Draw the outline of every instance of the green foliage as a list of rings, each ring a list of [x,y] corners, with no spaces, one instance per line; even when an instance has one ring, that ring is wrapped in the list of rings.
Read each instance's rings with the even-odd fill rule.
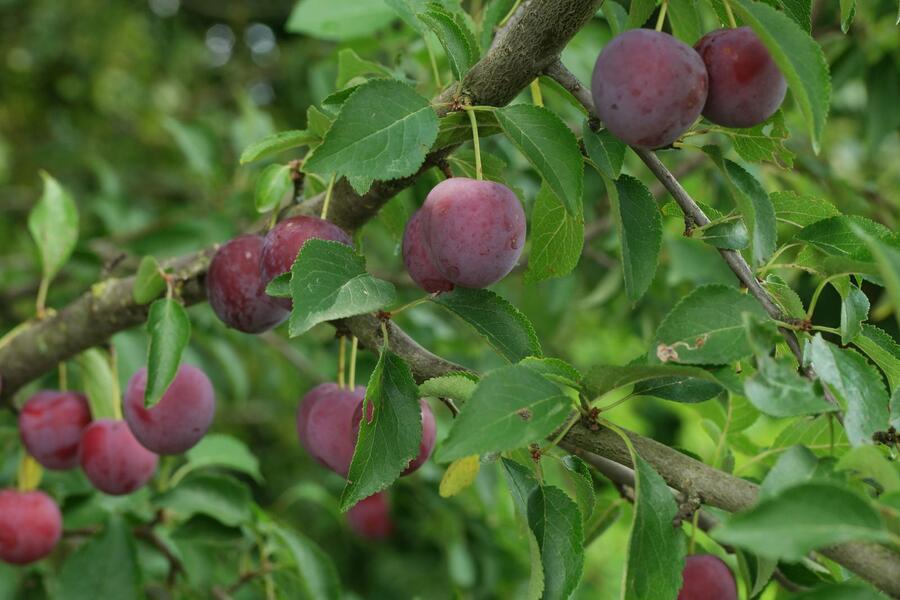
[[[145,392],[145,406],[151,407],[157,404],[176,376],[183,354],[191,337],[191,323],[183,305],[175,299],[165,298],[156,301],[151,305],[147,322],[147,328],[149,335],[149,346],[147,356],[147,380]]]
[[[533,252],[529,256],[528,267],[525,274],[525,280],[531,282],[539,281],[553,277],[562,277],[571,272],[577,265],[580,258],[584,241],[584,226],[583,217],[578,217],[568,214],[565,207],[545,183],[537,194],[531,216],[531,236]]]
[[[488,290],[479,290],[463,288],[455,288],[452,292],[441,294],[433,298],[434,302],[448,309],[472,325],[487,341],[493,348],[511,362],[515,362],[529,356],[541,356],[542,350],[534,328],[525,315],[501,297]]]
[[[400,357],[388,350],[382,350],[378,362],[367,385],[358,439],[348,475],[348,481],[341,496],[341,509],[346,511],[361,500],[383,489],[393,482],[417,455],[422,434],[422,419],[418,399],[418,390],[409,367]]]
[[[290,336],[300,335],[318,324],[326,321],[370,312],[391,304],[395,297],[395,287],[388,282],[377,279],[366,272],[365,259],[352,248],[341,243],[314,239],[305,243],[292,268],[290,280],[290,295],[294,301],[290,321]]]
[[[529,161],[565,207],[568,213],[577,217],[582,214],[583,170],[583,163],[576,138],[561,120],[554,114],[544,108],[523,104],[517,104],[498,110],[494,113],[504,132],[510,140]]]
[[[404,83],[386,80],[374,80],[358,87],[344,103],[337,119],[325,135],[323,142],[312,151],[304,165],[304,171],[326,175],[334,174],[347,177],[358,193],[364,193],[375,179],[393,179],[411,175],[419,169],[438,132],[438,119],[426,100]]]
[[[104,497],[77,472],[45,472],[41,488],[61,505],[68,534],[50,558],[31,568],[0,566],[0,598],[195,597],[224,593],[238,598],[675,598],[688,534],[695,535],[696,550],[722,555],[740,582],[741,598],[879,598],[855,573],[816,552],[837,542],[870,540],[897,547],[900,470],[884,441],[900,423],[900,349],[898,345],[900,178],[894,159],[898,149],[896,1],[811,3],[807,0],[729,0],[738,25],[750,25],[771,51],[791,86],[786,102],[767,122],[742,130],[699,122],[674,147],[656,153],[713,223],[693,227],[639,158],[593,119],[575,95],[544,74],[539,79],[542,100],[523,89],[507,107],[484,107],[486,80],[514,75],[480,64],[515,0],[305,0],[232,6],[34,1],[5,6],[17,27],[2,38],[0,165],[0,371],[9,394],[9,350],[36,336],[39,353],[60,361],[10,399],[18,406],[35,390],[66,388],[87,394],[95,418],[116,417],[123,384],[149,362],[148,402],[164,393],[182,359],[200,366],[214,382],[218,409],[211,433],[184,455],[164,458],[151,484],[128,497]],[[519,267],[490,290],[463,290],[423,297],[402,272],[400,241],[406,221],[436,183],[448,175],[476,177],[468,102],[477,116],[483,176],[513,188],[528,213],[528,238]],[[334,176],[328,217],[354,232],[354,247],[314,240],[269,291],[294,301],[290,325],[255,337],[226,329],[203,301],[204,267],[213,245],[264,227],[260,213],[309,214]],[[375,420],[362,424],[348,482],[320,467],[296,442],[297,399],[315,384],[333,380],[340,366],[366,385]],[[559,55],[585,87],[602,46],[627,27],[652,27],[662,3],[607,1]],[[696,535],[685,513],[694,491],[705,504],[705,478],[730,474],[761,485],[758,502],[732,514],[703,505],[722,525]],[[662,27],[689,45],[730,18],[723,1],[668,0]],[[362,540],[341,510],[388,487],[393,532],[387,540]],[[603,418],[651,438],[680,460],[644,459],[608,448]],[[14,413],[0,409],[0,487],[13,487],[22,450]],[[427,398],[438,424],[434,457],[410,477],[397,477],[420,448],[419,398]],[[740,256],[783,314],[770,316],[733,275]],[[342,337],[348,324],[375,323],[351,358],[322,324],[336,319]],[[368,346],[381,334],[374,319],[339,319],[398,308],[386,349]],[[605,459],[633,465],[637,486],[623,488],[603,475]],[[707,464],[703,479],[676,471],[688,458]],[[527,42],[557,49],[554,40],[539,36]],[[95,340],[93,330],[118,332],[109,340]],[[538,64],[524,51],[518,69]],[[808,591],[790,592],[784,577]]]
[[[661,246],[662,230],[661,216],[655,201],[646,187],[638,180],[627,175],[621,175],[613,184],[606,179],[607,189],[621,247],[621,259],[627,296],[633,302],[638,301],[650,286],[656,271]]]
[[[53,176],[45,172],[41,172],[44,188],[41,199],[28,215],[28,229],[38,247],[41,263],[43,281],[49,283],[56,275],[72,254],[78,239],[78,217],[77,206],[72,198]]]
[[[447,438],[436,454],[436,460],[447,462],[464,456],[494,452],[521,447],[547,436],[563,423],[571,413],[572,403],[559,387],[531,369],[520,365],[511,365],[492,371],[484,376],[454,422]]]

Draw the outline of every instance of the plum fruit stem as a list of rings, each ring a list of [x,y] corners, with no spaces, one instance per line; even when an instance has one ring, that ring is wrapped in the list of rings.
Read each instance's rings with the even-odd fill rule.
[[[27,451],[23,450],[23,454],[19,463],[17,477],[17,487],[20,492],[26,492],[34,490],[39,486],[44,471],[40,465]]]
[[[343,389],[346,387],[345,382],[346,356],[346,337],[342,335],[339,339],[338,371],[337,380],[338,388]]]
[[[327,219],[328,211],[329,206],[335,181],[336,177],[336,173],[330,177],[327,187],[320,216],[321,219],[325,220]]]
[[[430,43],[426,37],[424,42],[426,47],[430,62],[436,86],[439,89],[443,87],[441,81],[440,75],[435,55]]]
[[[729,24],[731,28],[737,28],[736,20],[732,11],[729,0],[724,0],[723,4],[725,9]]]
[[[67,368],[65,362],[60,362],[58,366],[58,380],[59,390],[64,392],[68,390],[68,385]]]
[[[359,340],[356,336],[352,336],[351,347],[349,366],[349,388],[351,391],[355,390],[356,368],[358,345]]]
[[[41,278],[36,299],[36,315],[38,319],[44,318],[46,311],[46,301],[50,280],[46,275]]]
[[[540,85],[539,78],[535,78],[530,85],[530,89],[532,97],[533,103],[535,106],[544,107]]]
[[[667,0],[663,0],[655,27],[655,31],[661,31],[664,24],[667,10],[667,6],[668,4]]]
[[[465,107],[464,109],[468,113],[472,129],[473,142],[475,158],[476,179],[480,181],[483,177],[478,128],[477,120],[474,109],[470,107]]]

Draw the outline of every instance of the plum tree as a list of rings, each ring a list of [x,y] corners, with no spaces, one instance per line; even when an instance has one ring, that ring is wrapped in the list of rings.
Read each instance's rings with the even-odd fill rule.
[[[106,419],[101,419],[91,423],[84,431],[79,452],[80,464],[86,476],[97,489],[111,495],[123,495],[131,493],[146,484],[154,475],[158,462],[158,456],[141,445],[134,436],[125,422]]]
[[[83,429],[91,422],[91,414],[86,397],[80,393],[46,390],[42,390],[30,397],[23,406],[18,419],[19,432],[23,443],[28,452],[45,468],[53,470],[67,470],[78,466],[78,449]]]
[[[454,286],[452,282],[448,280],[438,271],[431,257],[430,250],[424,236],[424,212],[420,209],[414,213],[407,223],[405,228],[402,245],[403,260],[409,275],[418,286],[429,293],[443,292],[452,290]]]
[[[420,468],[428,459],[433,451],[436,439],[436,424],[434,415],[429,405],[424,399],[420,399],[422,426],[422,435],[418,454],[401,474],[401,476],[408,475]],[[352,435],[354,442],[357,438],[362,418],[362,402],[354,410],[352,421]],[[367,412],[367,422],[371,422],[374,408],[369,404]]]
[[[351,508],[347,513],[347,518],[350,528],[359,536],[367,539],[378,540],[386,539],[392,534],[394,527],[390,512],[388,497],[386,492],[379,492],[364,499]]]
[[[509,188],[499,183],[456,177],[442,181],[430,191],[422,208],[424,236],[434,265],[445,278],[454,284],[469,288],[485,288],[506,276],[516,264],[525,243],[526,233],[526,219],[521,203]]]
[[[707,71],[700,56],[689,46],[666,33],[643,29],[633,29],[614,38],[603,50],[597,60],[592,77],[592,94],[597,113],[609,131],[630,145],[648,148],[656,148],[669,145],[688,129],[699,116],[707,97]]]
[[[320,239],[340,242],[352,246],[352,240],[343,230],[326,220],[309,216],[298,216],[281,221],[266,234],[261,252],[260,270],[262,277],[263,285],[267,285],[275,277],[289,271],[306,241],[310,239]],[[289,298],[278,298],[278,303],[288,309],[293,305]]]
[[[44,558],[52,552],[61,537],[62,531],[62,516],[56,502],[41,491],[22,492],[10,489],[0,491],[0,560],[17,565],[25,565]]]
[[[737,600],[738,596],[736,585],[733,574],[726,564],[719,558],[713,555],[705,554],[688,556],[683,572],[683,584],[676,600]]]
[[[695,48],[706,65],[709,81],[709,91],[702,114],[712,122],[728,127],[752,127],[765,121],[779,108],[783,101],[787,90],[786,80],[767,49],[750,27],[741,27],[733,29],[722,29],[708,33],[697,42]]]
[[[265,294],[266,282],[262,278],[260,268],[261,254],[264,243],[263,237],[256,235],[243,235],[231,240],[219,248],[210,264],[206,280],[207,294],[211,306],[218,317],[228,326],[246,333],[258,333],[271,329],[286,320],[290,313],[275,299]]]
[[[179,368],[174,379],[157,404],[149,408],[145,408],[144,401],[147,379],[147,368],[140,368],[129,381],[124,400],[124,418],[135,437],[146,449],[158,454],[180,454],[197,444],[207,432],[214,417],[216,402],[212,384],[207,376],[199,368],[184,363]]]
[[[358,386],[353,389],[341,388],[335,383],[326,383],[315,387],[302,398],[297,413],[297,431],[300,442],[310,455],[323,465],[343,476],[347,475],[354,451],[356,438],[353,434],[352,419],[355,409],[360,406],[365,395],[365,387]]]

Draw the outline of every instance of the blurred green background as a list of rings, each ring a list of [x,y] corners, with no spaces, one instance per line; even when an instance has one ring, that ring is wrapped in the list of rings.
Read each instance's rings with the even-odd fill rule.
[[[258,222],[253,206],[253,185],[264,164],[238,166],[237,157],[248,144],[274,131],[304,128],[307,108],[335,90],[338,49],[350,48],[403,74],[429,98],[437,91],[422,38],[398,20],[356,39],[331,40],[286,31],[293,1],[136,0],[132,2],[0,0],[0,336],[31,315],[41,269],[24,222],[40,194],[40,169],[50,172],[74,195],[80,211],[80,240],[73,258],[51,288],[49,306],[61,308],[106,273],[127,274],[143,254],[164,258],[222,242]],[[343,480],[313,463],[297,444],[293,421],[298,398],[315,384],[336,378],[337,340],[326,325],[292,341],[282,332],[253,337],[225,329],[205,304],[190,308],[193,336],[187,360],[202,366],[214,381],[220,404],[213,430],[242,439],[261,462],[263,481],[246,480],[257,503],[272,515],[311,537],[334,559],[346,588],[362,598],[514,598],[521,594],[530,570],[527,547],[497,464],[484,465],[476,485],[452,500],[439,499],[436,489],[444,468],[431,463],[391,488],[396,533],[386,542],[370,543],[353,536],[336,507]],[[900,212],[900,37],[895,26],[896,2],[860,1],[850,34],[841,34],[836,2],[815,2],[813,32],[826,50],[833,77],[832,111],[821,154],[813,155],[792,99],[785,104],[790,149],[797,153],[793,171],[769,165],[751,167],[770,191],[787,188],[830,200],[847,213],[865,215],[895,229]],[[529,286],[513,275],[497,286],[498,292],[522,309],[535,325],[546,352],[585,369],[595,364],[624,364],[647,352],[651,334],[675,301],[700,283],[736,283],[713,248],[681,236],[683,221],[668,215],[662,263],[651,291],[634,307],[625,296],[602,181],[588,169],[585,200],[590,241],[578,269],[567,277]],[[639,397],[609,413],[616,422],[702,457],[706,462],[752,476],[776,454],[746,463],[772,445],[783,425],[749,411],[749,426],[728,442],[740,451],[722,453],[719,442],[728,419],[721,404],[681,405]],[[404,221],[439,177],[428,172],[359,234],[373,274],[397,283],[408,301],[419,296],[405,275],[398,250]],[[578,598],[613,598],[618,594],[631,509],[608,483],[598,480],[601,510],[610,511],[610,530],[591,545]],[[425,304],[401,315],[398,322],[418,341],[436,353],[481,371],[501,364],[501,359],[451,316]],[[231,582],[245,547],[238,534],[200,521],[195,527],[209,529],[184,551],[196,598],[206,597],[210,585]],[[86,498],[81,474],[47,475],[47,487],[65,502],[67,527],[89,521],[96,507],[142,507],[144,493],[122,500]],[[699,166],[695,150],[664,152],[664,158],[698,200],[715,207],[725,198],[722,183],[708,165]],[[562,59],[585,82],[610,31],[599,15],[570,43]],[[488,139],[483,147],[506,163],[505,178],[531,203],[539,180],[508,143]],[[42,573],[53,568],[45,563],[25,575],[0,565],[0,597],[44,597]],[[147,339],[140,328],[115,336],[122,385],[145,361]],[[13,414],[0,411],[0,488],[13,483],[18,452]],[[142,543],[140,553],[151,595],[165,597],[160,557]],[[542,83],[546,104],[580,129],[580,114],[549,81]],[[838,294],[826,290],[816,320],[831,325],[841,318]],[[897,337],[897,326],[880,297],[873,295],[871,321]],[[795,272],[790,282],[807,300],[816,284]],[[359,354],[359,381],[364,382],[375,362],[371,352]],[[625,169],[655,187],[633,155]],[[436,403],[440,434],[446,431],[450,413]],[[52,374],[20,394],[57,382]],[[544,465],[551,480],[559,475],[552,457]],[[257,597],[250,585],[238,597]]]

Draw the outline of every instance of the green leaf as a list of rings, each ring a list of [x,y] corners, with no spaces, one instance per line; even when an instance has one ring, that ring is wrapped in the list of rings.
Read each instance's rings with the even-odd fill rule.
[[[767,356],[760,356],[757,372],[744,382],[746,398],[760,411],[773,417],[788,417],[829,412],[838,409],[826,401],[821,391],[810,380],[798,374],[792,359],[774,359]]]
[[[391,80],[376,79],[359,86],[344,103],[340,113],[326,134],[322,143],[308,155],[303,169],[309,172],[329,175],[334,173],[352,180],[389,180],[413,175],[421,166],[438,133],[438,118],[428,101],[405,84]],[[354,185],[354,189],[362,195],[369,186]]]
[[[162,270],[157,260],[152,256],[143,256],[139,264],[132,290],[132,296],[136,304],[144,305],[157,298],[166,288],[166,282],[162,275]]]
[[[510,492],[510,494],[517,509],[523,516],[527,516],[528,501],[533,491],[538,488],[539,484],[532,471],[525,466],[513,460],[501,456],[501,462]]]
[[[771,162],[784,168],[792,168],[795,154],[786,147],[785,143],[791,134],[785,124],[782,111],[778,110],[766,121],[756,126],[749,128],[724,128],[720,131],[730,137],[735,151],[743,160],[751,162]]]
[[[835,428],[833,422],[833,417],[826,415],[821,415],[813,418],[801,418],[793,420],[776,437],[769,450],[771,456],[778,456],[778,453],[796,445],[803,445],[813,452],[818,456],[829,456],[840,455],[850,447],[843,429]],[[772,460],[768,459],[765,464],[772,464]]]
[[[97,348],[92,348],[81,353],[75,359],[81,373],[82,385],[90,407],[92,419],[97,420],[105,418],[114,419],[120,414],[118,408],[120,402],[118,377],[111,367],[109,357],[107,353]]]
[[[819,333],[812,340],[807,350],[808,358],[820,379],[831,387],[845,408],[844,426],[851,444],[855,446],[872,443],[872,436],[875,432],[887,430],[889,420],[888,397],[879,374],[863,356],[851,349],[842,349],[825,341]]]
[[[813,452],[803,446],[798,445],[789,448],[781,454],[776,462],[763,481],[760,487],[759,499],[763,500],[776,497],[784,490],[794,486],[810,482],[820,478],[821,474],[819,470],[819,459]]]
[[[528,356],[538,356],[542,354],[540,343],[531,324],[525,315],[503,298],[489,290],[461,288],[457,287],[452,292],[440,294],[432,298],[434,302],[453,312],[473,326],[488,342],[497,351],[511,362],[516,362]]]
[[[293,188],[289,165],[272,164],[266,167],[260,174],[256,183],[254,199],[257,212],[262,213],[267,213],[277,208],[283,199]]]
[[[542,598],[546,600],[566,600],[573,593],[581,578],[584,560],[582,516],[577,506],[563,490],[552,486],[542,486],[534,489],[529,496],[527,510],[528,522],[540,548],[544,579],[544,589]]]
[[[384,27],[394,20],[396,14],[380,0],[300,0],[294,7],[285,26],[287,31],[293,33],[302,33],[320,39],[338,41],[366,36]]]
[[[546,183],[541,186],[536,198],[531,217],[531,249],[524,278],[526,282],[535,282],[554,277],[561,277],[571,272],[578,265],[584,241],[584,223],[582,217],[569,215],[564,206]]]
[[[894,307],[894,313],[899,325],[900,323],[900,249],[884,243],[870,234],[861,226],[851,223],[850,227],[857,236],[865,243],[875,260],[878,266]]]
[[[245,164],[268,157],[284,151],[303,146],[319,141],[318,136],[307,130],[290,130],[269,135],[247,147],[240,156],[240,164]]]
[[[504,160],[492,154],[487,153],[481,150],[482,172],[483,179],[502,183],[508,187],[512,187],[512,184],[506,179],[505,172],[507,165]],[[475,179],[477,175],[475,155],[473,150],[465,149],[461,149],[456,151],[447,158],[448,162],[455,168],[454,172],[468,178]]]
[[[775,250],[777,243],[776,219],[774,209],[768,195],[760,183],[738,164],[723,157],[720,149],[714,146],[704,146],[704,150],[713,160],[725,176],[726,184],[750,234],[752,260],[754,265],[762,265]]]
[[[550,434],[566,421],[572,410],[572,402],[559,387],[530,368],[519,365],[510,365],[490,372],[482,378],[468,402],[463,406],[445,441],[438,451],[436,457],[439,462],[448,462],[464,456],[501,451],[525,446]]]
[[[861,446],[850,450],[835,464],[835,469],[841,471],[848,470],[855,471],[860,479],[869,479],[878,482],[885,493],[900,491],[900,473],[895,462],[887,459],[880,448],[873,446]]]
[[[780,277],[770,273],[762,283],[762,285],[770,294],[775,300],[785,314],[791,317],[798,318],[804,318],[806,310],[802,301],[798,294]]]
[[[749,232],[743,222],[739,220],[732,220],[713,224],[702,230],[701,235],[696,237],[706,243],[716,248],[725,249],[740,250],[749,246],[750,242]]]
[[[703,382],[715,385],[718,394],[724,389],[713,374],[701,368],[663,364],[657,365],[596,366],[589,371],[585,379],[585,386],[595,398],[616,389],[630,385],[644,383],[642,395],[653,395],[654,388],[662,385],[667,386],[675,385],[679,382]]]
[[[712,531],[712,536],[720,542],[744,548],[766,557],[797,561],[813,550],[837,544],[855,541],[888,542],[890,538],[878,513],[867,500],[849,489],[822,482],[812,482],[789,487],[774,497],[761,500],[755,507],[732,516]]]
[[[880,224],[863,217],[855,216],[835,216],[815,222],[801,229],[795,236],[796,240],[804,241],[813,245],[818,249],[827,254],[833,256],[849,257],[861,261],[872,261],[873,257],[866,244],[859,236],[866,235],[880,240],[884,240],[890,237],[891,233],[887,228]]]
[[[158,498],[157,503],[161,508],[166,508],[185,520],[195,515],[205,515],[225,525],[233,527],[250,523],[252,519],[251,510],[252,499],[250,489],[243,483],[229,476],[224,475],[195,473],[164,493]]]
[[[621,247],[621,260],[627,296],[631,302],[637,302],[644,294],[652,283],[657,268],[662,240],[662,222],[660,213],[655,200],[644,184],[635,178],[628,175],[621,175],[614,183],[604,178]]]
[[[608,0],[601,5],[600,11],[607,22],[614,37],[620,35],[623,31],[627,29],[628,15],[623,6],[613,0]]]
[[[460,372],[437,377],[425,381],[419,385],[419,395],[423,397],[449,398],[465,402],[470,398],[477,384],[477,379],[466,373]]]
[[[217,140],[213,138],[209,130],[198,122],[187,124],[167,116],[163,119],[162,124],[164,128],[171,135],[191,170],[204,178],[210,178],[218,172],[219,164]]]
[[[288,563],[293,564],[301,584],[299,600],[338,600],[343,597],[337,570],[330,557],[319,547],[309,539],[288,528],[272,524],[268,526],[279,541]]]
[[[649,18],[658,4],[658,0],[631,0],[627,24],[627,29],[632,29],[641,27]]]
[[[388,350],[382,350],[377,364],[367,384],[363,413],[370,418],[362,418],[356,447],[347,477],[348,481],[341,495],[340,505],[341,511],[346,511],[360,501],[384,489],[398,478],[401,473],[418,454],[422,433],[422,421],[418,389],[409,367],[400,357]]]
[[[801,228],[823,219],[840,215],[838,209],[832,204],[826,200],[807,195],[802,195],[790,190],[772,192],[770,196],[775,212],[776,217],[779,221],[788,223]]]
[[[821,585],[811,590],[801,593],[794,597],[794,600],[884,600],[884,596],[876,591],[858,583],[837,583],[835,584],[827,584]]]
[[[896,390],[900,384],[900,345],[885,331],[877,327],[863,323],[861,335],[856,337],[852,342],[862,351],[883,371],[887,378],[891,390]]]
[[[841,309],[841,319],[840,323],[841,341],[843,345],[848,344],[861,333],[862,323],[867,320],[870,306],[869,300],[862,290],[851,283],[849,277],[843,277],[830,281],[842,298]]]
[[[529,367],[542,375],[546,378],[577,390],[581,386],[582,376],[579,371],[572,366],[561,359],[553,358],[549,358],[527,357],[519,362],[520,365]]]
[[[480,26],[480,41],[481,47],[485,50],[490,48],[496,28],[514,6],[516,0],[492,0],[484,9]]]
[[[563,204],[570,215],[579,216],[583,214],[582,200],[583,184],[583,161],[577,140],[572,132],[558,116],[546,109],[528,104],[516,104],[499,109],[494,112],[500,125],[507,136],[538,172],[556,196]]]
[[[76,204],[67,191],[48,172],[40,171],[44,186],[41,198],[28,215],[28,228],[38,248],[42,269],[42,280],[48,284],[70,257],[75,247],[78,237],[78,228],[79,220]]]
[[[809,33],[811,29],[811,20],[812,4],[811,0],[777,0],[783,9],[785,14],[789,15],[799,25],[803,28],[805,32]]]
[[[338,53],[338,72],[335,84],[336,88],[343,88],[355,78],[366,75],[373,75],[383,77],[392,77],[392,73],[389,69],[378,63],[364,59],[357,54],[353,49],[345,48]]]
[[[668,18],[674,36],[690,46],[692,46],[702,35],[700,16],[697,5],[697,0],[668,0]]]
[[[72,553],[67,557],[60,570],[54,597],[60,600],[94,600],[98,598],[115,598],[119,600],[139,599],[144,597],[140,584],[140,573],[134,539],[130,529],[119,514],[112,513],[102,531]]]
[[[856,0],[840,0],[841,18],[841,29],[843,33],[847,33],[855,15],[856,9]]]
[[[293,303],[289,329],[291,338],[300,335],[322,322],[371,312],[391,304],[395,299],[395,288],[391,283],[377,279],[365,271],[365,258],[349,246],[339,242],[311,239],[305,243],[292,267],[290,284]]]
[[[643,600],[649,598],[656,600],[675,600],[682,583],[681,573],[684,566],[685,542],[681,529],[673,525],[678,509],[672,493],[663,479],[640,455],[630,449],[635,469],[635,503],[623,585],[622,600]]]
[[[151,305],[147,322],[147,329],[150,337],[148,350],[147,379],[145,394],[145,406],[151,407],[157,404],[175,377],[183,354],[191,335],[191,324],[184,306],[174,298],[163,298],[156,301]]]
[[[465,111],[457,111],[440,118],[438,135],[433,147],[439,149],[467,142],[472,139],[472,130],[470,121]],[[477,116],[477,123],[480,140],[503,132],[493,112],[478,111]]]
[[[583,141],[592,165],[596,168],[601,175],[613,180],[619,177],[624,161],[626,145],[605,129],[595,132],[590,128],[589,121],[585,120],[582,129]]]
[[[891,416],[890,425],[896,429],[900,429],[900,389],[896,389],[892,394],[889,405],[889,411]]]
[[[802,27],[785,14],[764,3],[751,0],[735,0],[730,4],[736,15],[751,27],[769,51],[785,77],[795,100],[803,113],[812,141],[814,151],[818,154],[830,103],[831,88],[827,62],[821,48]]]
[[[656,333],[656,356],[664,362],[668,360],[690,364],[726,364],[742,358],[753,352],[744,333],[744,313],[765,321],[768,317],[760,304],[752,297],[728,286],[714,284],[700,287],[681,300],[664,319]]]
[[[579,457],[572,455],[562,457],[561,461],[567,472],[570,476],[569,478],[572,483],[575,499],[583,519],[583,524],[587,523],[593,513],[595,502],[595,492],[590,467]]]
[[[465,75],[478,59],[478,51],[477,44],[472,33],[467,31],[464,24],[455,20],[452,14],[444,10],[438,4],[429,4],[428,10],[417,14],[418,19],[424,23],[437,37],[445,51],[451,70],[458,81],[462,81]]]
[[[523,465],[507,458],[501,458],[501,462],[512,499],[516,507],[517,512],[523,520],[527,520],[529,499],[534,491],[538,489],[538,483],[531,471]],[[529,549],[531,573],[525,600],[537,600],[541,598],[544,591],[544,570],[542,560],[541,549],[530,526],[525,532],[529,545]]]
[[[172,479],[172,485],[175,485],[188,474],[198,469],[213,468],[221,468],[236,471],[247,475],[259,482],[262,480],[258,459],[252,454],[244,442],[231,436],[223,434],[207,434],[200,442],[186,453],[187,463],[178,470]]]

